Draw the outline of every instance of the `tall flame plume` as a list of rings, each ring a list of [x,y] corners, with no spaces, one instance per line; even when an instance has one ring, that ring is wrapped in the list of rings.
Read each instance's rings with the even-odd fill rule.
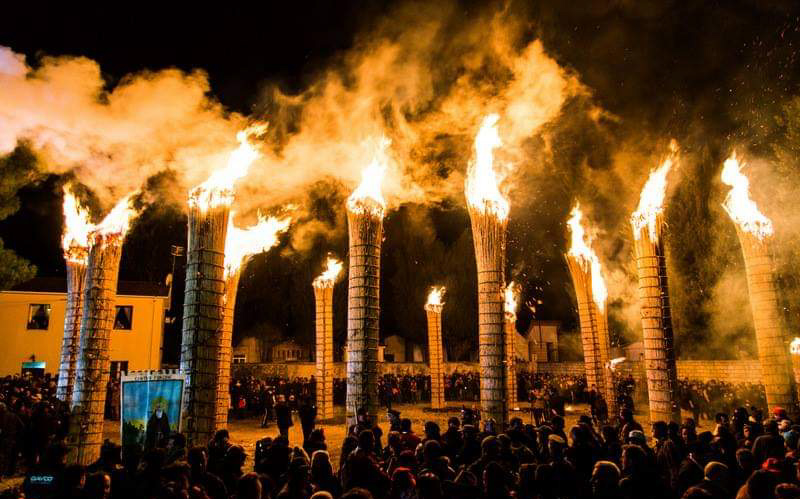
[[[493,165],[493,150],[503,145],[496,125],[500,117],[496,114],[491,114],[485,117],[475,140],[475,157],[469,167],[466,182],[466,197],[470,206],[479,211],[491,213],[501,220],[507,219],[509,212],[509,204],[499,191],[498,180]]]
[[[94,224],[91,223],[88,209],[80,204],[77,198],[68,186],[64,186],[63,212],[64,218],[64,229],[62,237],[62,247],[65,259],[69,262],[84,265],[87,263],[88,251],[90,244],[90,235],[94,228]]]
[[[592,287],[592,294],[594,302],[602,312],[605,308],[608,293],[600,262],[595,252],[591,246],[592,242],[592,238],[587,234],[582,224],[582,219],[583,215],[579,203],[576,203],[571,213],[567,224],[571,232],[571,244],[568,254],[574,257],[580,261],[585,265],[589,265],[591,269]]]
[[[362,172],[362,179],[359,185],[348,198],[347,206],[350,211],[356,213],[368,213],[379,217],[383,217],[386,207],[386,202],[381,191],[381,185],[388,166],[388,158],[387,151],[391,141],[385,137],[381,137],[376,150],[370,163]]]
[[[428,296],[426,304],[426,308],[431,307],[442,307],[444,303],[443,302],[443,297],[446,290],[444,286],[433,286]]]
[[[761,213],[756,204],[750,197],[749,188],[749,180],[741,171],[745,164],[738,161],[735,151],[729,159],[725,160],[721,176],[722,182],[732,187],[723,204],[724,208],[734,222],[744,231],[752,234],[761,240],[773,234],[773,226],[771,220]]]
[[[230,155],[227,163],[224,168],[214,171],[208,179],[191,191],[189,202],[204,209],[210,208],[231,203],[233,198],[233,184],[247,174],[250,166],[261,155],[250,141],[251,137],[263,135],[266,131],[268,124],[258,123],[238,132],[236,137],[240,144]]]
[[[230,214],[225,243],[225,255],[224,264],[226,277],[238,272],[245,261],[254,254],[269,250],[278,243],[278,235],[287,230],[290,222],[289,218],[281,219],[274,217],[259,217],[257,224],[245,229],[240,229],[233,224],[233,214]]]
[[[343,267],[343,262],[333,257],[328,257],[325,270],[313,281],[313,286],[321,288],[333,286]]]
[[[504,294],[505,304],[505,313],[508,320],[515,319],[518,305],[518,296],[517,287],[513,280],[507,284]]]
[[[667,176],[673,166],[678,145],[673,141],[670,145],[672,152],[657,169],[651,171],[650,175],[641,193],[639,204],[636,211],[632,215],[631,220],[636,240],[640,239],[642,229],[647,227],[651,241],[658,241],[660,232],[659,228],[661,215],[663,214],[667,183]]]
[[[131,221],[139,212],[133,205],[134,198],[139,194],[139,191],[135,191],[122,198],[112,209],[100,223],[95,226],[92,232],[92,237],[96,237],[100,236],[124,238],[130,228]]]

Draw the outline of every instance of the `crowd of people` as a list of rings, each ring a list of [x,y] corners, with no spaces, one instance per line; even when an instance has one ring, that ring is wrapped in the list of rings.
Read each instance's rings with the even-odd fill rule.
[[[0,378],[0,472],[5,476],[26,472],[23,486],[5,491],[3,497],[52,498],[184,498],[201,499],[300,498],[358,498],[426,499],[430,498],[605,499],[663,498],[766,499],[800,498],[800,425],[795,425],[779,407],[766,414],[759,385],[732,385],[720,382],[681,382],[680,401],[693,416],[680,423],[654,422],[646,435],[627,400],[635,397],[636,383],[632,377],[621,375],[617,381],[623,402],[620,413],[603,419],[584,413],[573,426],[567,428],[562,404],[592,402],[593,390],[581,376],[537,374],[520,375],[521,393],[547,395],[548,405],[534,423],[514,417],[505,428],[464,406],[460,417],[449,417],[446,429],[429,420],[418,435],[409,418],[402,418],[403,404],[423,400],[426,380],[418,375],[384,377],[383,384],[400,392],[392,395],[395,407],[387,406],[388,426],[373,425],[373,416],[362,410],[343,442],[335,442],[341,454],[337,463],[331,459],[324,429],[316,427],[312,380],[238,378],[232,385],[232,399],[258,405],[264,390],[277,396],[271,411],[263,410],[281,429],[277,436],[257,442],[250,471],[245,468],[248,456],[242,447],[231,444],[227,431],[219,431],[207,445],[187,449],[183,435],[173,434],[143,448],[104,443],[99,460],[88,467],[67,464],[67,449],[64,442],[68,426],[68,410],[55,398],[56,380],[53,376]],[[302,427],[302,441],[289,441],[292,412],[297,411]],[[452,378],[451,387],[473,382],[478,376],[465,373]],[[698,417],[714,421],[706,431],[701,431]],[[405,391],[417,388],[419,399]]]

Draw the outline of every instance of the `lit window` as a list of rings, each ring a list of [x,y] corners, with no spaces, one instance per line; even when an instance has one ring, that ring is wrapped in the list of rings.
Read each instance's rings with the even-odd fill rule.
[[[246,355],[242,354],[234,354],[233,357],[233,364],[242,364],[246,363]]]
[[[123,305],[121,306],[116,306],[116,313],[114,323],[114,330],[132,330],[132,321],[133,307],[129,305]]]
[[[27,327],[28,330],[48,330],[51,307],[49,304],[29,304],[29,311]]]

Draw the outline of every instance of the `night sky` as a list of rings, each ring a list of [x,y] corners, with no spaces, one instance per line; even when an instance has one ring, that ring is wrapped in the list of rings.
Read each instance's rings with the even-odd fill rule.
[[[719,317],[740,306],[744,275],[733,228],[719,206],[725,191],[718,181],[720,165],[734,146],[750,153],[771,181],[753,186],[754,195],[780,231],[777,259],[790,327],[799,325],[795,301],[800,273],[793,258],[800,239],[793,212],[783,202],[797,193],[796,164],[784,153],[799,148],[787,109],[800,93],[797,49],[800,38],[800,9],[795,2],[746,1],[568,2],[552,0],[535,4],[452,2],[434,16],[441,29],[433,44],[442,66],[432,66],[434,96],[426,108],[400,109],[409,123],[423,123],[464,74],[489,95],[503,73],[489,59],[473,68],[451,63],[449,53],[469,60],[463,34],[474,32],[501,10],[518,25],[524,43],[539,39],[548,55],[586,90],[566,98],[558,114],[521,143],[527,159],[514,176],[517,187],[510,218],[507,274],[521,284],[524,304],[534,305],[538,318],[563,320],[566,330],[577,327],[574,294],[563,257],[566,246],[565,218],[577,198],[598,228],[598,248],[612,275],[610,308],[613,333],[622,344],[639,338],[628,219],[644,180],[672,137],[679,142],[684,160],[669,196],[666,219],[677,343],[682,355],[728,357],[754,348],[748,309],[743,320],[724,322]],[[109,90],[130,74],[174,67],[187,71],[200,68],[208,73],[211,96],[228,110],[268,120],[291,109],[268,97],[273,88],[287,96],[302,96],[330,67],[347,66],[350,55],[364,50],[362,41],[381,37],[402,40],[402,32],[423,19],[409,14],[424,4],[367,1],[329,2],[268,2],[253,6],[130,7],[121,13],[68,5],[11,9],[0,19],[0,44],[26,56],[31,65],[43,56],[83,56],[99,62]],[[382,277],[382,335],[397,333],[425,343],[424,301],[430,284],[448,285],[444,317],[449,353],[461,358],[477,348],[475,268],[469,222],[462,198],[444,196],[431,203],[405,202],[393,207],[385,222]],[[300,198],[306,228],[318,221],[326,230],[314,232],[300,249],[295,234],[284,237],[279,247],[254,258],[243,274],[236,310],[236,336],[255,335],[270,339],[293,337],[310,345],[313,334],[313,295],[310,284],[329,251],[345,258],[347,245],[343,208],[347,189],[334,180],[309,184]],[[37,266],[39,276],[65,275],[59,244],[62,175],[42,175],[19,191],[20,211],[0,223],[0,236],[8,247]],[[186,220],[182,205],[169,197],[169,173],[150,179],[147,188],[155,198],[136,222],[124,249],[121,279],[162,281],[172,267],[169,246],[186,244]],[[438,133],[419,148],[426,181],[447,179],[466,166],[471,135]],[[344,341],[346,284],[336,285],[336,337]],[[165,360],[177,360],[179,322],[170,329]],[[180,312],[182,292],[182,260],[177,260],[174,308]],[[524,305],[518,316],[518,330],[525,330],[534,313]],[[278,141],[298,132],[287,118]]]

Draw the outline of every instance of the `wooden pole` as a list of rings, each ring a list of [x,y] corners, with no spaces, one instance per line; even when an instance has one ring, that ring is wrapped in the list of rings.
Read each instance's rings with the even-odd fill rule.
[[[213,435],[217,420],[217,404],[218,378],[220,371],[220,340],[222,334],[226,295],[226,287],[224,267],[224,253],[230,205],[200,206],[190,200],[187,260],[181,355],[181,370],[187,377],[183,400],[183,430],[187,438],[187,446],[206,445]]]
[[[611,356],[610,353],[610,338],[609,333],[607,308],[595,304],[595,312],[600,363],[603,375],[603,395],[606,401],[610,418],[614,418],[618,414],[618,409],[616,387],[610,365]]]
[[[769,239],[762,240],[750,233],[742,230],[737,226],[737,232],[744,258],[750,301],[753,317],[762,378],[766,393],[767,403],[770,408],[783,407],[794,420],[800,413],[797,406],[797,397],[789,351],[789,345],[784,325],[774,273]]]
[[[379,407],[377,388],[378,384],[378,361],[380,298],[380,258],[383,217],[369,210],[357,213],[348,209],[349,249],[348,301],[347,378],[346,412],[349,425],[355,425],[358,409],[366,409],[372,417],[376,417]]]
[[[316,381],[316,403],[319,419],[327,422],[334,418],[333,388],[333,308],[333,281],[315,281],[313,286],[315,297],[316,357],[315,375]]]
[[[639,298],[645,355],[645,364],[649,398],[650,421],[680,422],[680,407],[678,401],[676,364],[667,275],[665,252],[662,235],[663,222],[660,218],[656,221],[657,227],[655,241],[650,235],[648,225],[643,226],[634,236],[634,244],[639,284]]]
[[[516,356],[516,318],[514,314],[506,312],[505,331],[505,349],[507,406],[510,411],[517,406],[517,402]]]
[[[505,234],[507,220],[499,218],[490,212],[474,208],[468,204],[471,223],[478,275],[479,337],[480,381],[481,407],[484,418],[492,418],[503,428],[507,422],[508,408],[506,397],[506,380],[505,357],[504,276],[506,239]]]
[[[442,304],[426,304],[425,307],[427,317],[428,337],[429,366],[431,381],[431,408],[435,410],[440,410],[445,408],[446,404],[444,394],[444,361],[442,341]]]
[[[214,431],[227,429],[228,413],[231,404],[230,389],[232,354],[232,341],[235,305],[240,277],[240,268],[225,274],[225,294],[222,324],[219,339],[219,367],[217,379],[215,410],[215,424]]]
[[[80,350],[80,337],[81,319],[83,304],[83,297],[86,274],[88,250],[83,249],[81,258],[75,260],[67,259],[67,296],[64,327],[62,342],[57,389],[57,397],[69,407],[71,405],[76,373],[78,357]]]
[[[109,379],[109,343],[115,317],[115,306],[119,266],[122,248],[123,236],[119,234],[96,234],[92,236],[93,240],[88,259],[80,333],[80,350],[76,370],[76,378],[71,410],[70,427],[67,443],[69,450],[68,459],[70,463],[85,465],[93,464],[99,457],[103,436],[104,417],[107,386]]]

